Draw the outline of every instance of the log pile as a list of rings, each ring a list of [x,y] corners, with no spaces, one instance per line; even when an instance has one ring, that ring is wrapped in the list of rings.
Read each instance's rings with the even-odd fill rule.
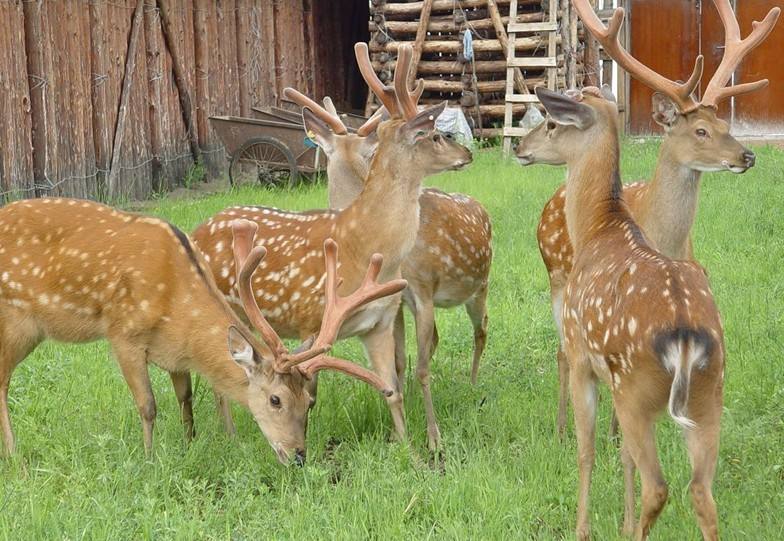
[[[498,135],[498,128],[503,122],[506,81],[506,29],[509,22],[509,0],[371,0],[369,29],[371,38],[369,45],[374,68],[383,82],[391,84],[395,66],[397,48],[403,43],[410,43],[414,50],[414,62],[418,60],[416,77],[425,79],[425,91],[420,103],[437,103],[447,99],[451,105],[460,104],[478,136]],[[543,57],[547,51],[547,34],[518,35],[515,42],[516,57]],[[518,0],[517,22],[541,22],[550,19],[546,9],[549,4],[548,0]],[[569,43],[571,34],[568,30],[557,34],[558,52],[558,88],[565,88],[567,63],[562,51],[577,51]],[[525,68],[515,76],[516,87],[526,86],[532,93],[535,86],[545,83],[546,74],[543,68]],[[465,32],[471,32],[473,58],[467,58],[464,49]],[[365,113],[370,115],[378,106],[371,92]],[[514,109],[516,119],[523,115],[527,104],[515,104]],[[574,61],[572,69],[580,69],[582,63]]]

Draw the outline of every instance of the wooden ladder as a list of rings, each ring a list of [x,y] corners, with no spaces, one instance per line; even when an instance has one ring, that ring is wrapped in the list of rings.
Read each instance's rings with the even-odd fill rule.
[[[505,108],[503,135],[504,139],[503,145],[504,153],[509,154],[511,147],[511,138],[525,135],[526,130],[515,126],[513,122],[513,105],[520,103],[539,103],[532,88],[526,89],[527,93],[515,93],[515,75],[520,68],[544,67],[547,71],[547,87],[552,90],[556,89],[557,60],[556,37],[558,29],[557,18],[559,0],[549,0],[549,20],[544,22],[535,22],[523,23],[517,22],[517,0],[511,0],[510,4],[507,47],[507,58]],[[515,45],[517,33],[534,33],[541,33],[548,32],[547,57],[517,57]]]

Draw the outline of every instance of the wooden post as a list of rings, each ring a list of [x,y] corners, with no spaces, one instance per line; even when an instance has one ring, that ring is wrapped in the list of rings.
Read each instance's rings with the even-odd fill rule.
[[[502,19],[497,5],[496,0],[487,0],[488,9],[498,38],[504,51],[507,51],[507,61],[511,52],[509,48],[509,38],[503,25]],[[518,68],[514,68],[514,83],[519,93],[531,93],[525,81],[522,71]]]
[[[569,7],[569,30],[570,42],[572,45],[572,54],[569,60],[570,66],[566,73],[569,78],[569,88],[577,88],[577,59],[578,39],[577,24],[578,18],[577,13],[572,3],[568,0],[567,0]]]
[[[599,86],[599,66],[600,62],[599,55],[599,44],[590,32],[585,31],[585,52],[584,65],[585,77],[583,83],[584,86]],[[592,9],[596,9],[596,0],[589,0]]]
[[[419,25],[413,47],[413,52],[411,64],[412,68],[408,74],[408,86],[411,87],[416,77],[418,64],[420,60],[423,46],[427,32],[433,0],[424,0],[420,14]]]
[[[133,16],[132,29],[126,56],[126,62],[117,120],[115,129],[113,151],[110,171],[108,178],[108,198],[114,198],[118,195],[117,186],[119,171],[119,160],[125,129],[125,123],[131,91],[131,87],[136,61],[136,54],[143,17],[143,10],[144,0],[138,0]]]

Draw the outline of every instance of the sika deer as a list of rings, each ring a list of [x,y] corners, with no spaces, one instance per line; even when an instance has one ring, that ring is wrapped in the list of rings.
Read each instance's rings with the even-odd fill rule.
[[[267,349],[237,317],[218,290],[201,255],[184,233],[162,220],[121,212],[97,203],[68,199],[39,199],[11,203],[0,210],[0,372],[0,420],[5,450],[9,455],[15,450],[7,401],[8,388],[13,369],[46,337],[65,342],[82,342],[108,338],[142,419],[145,450],[151,452],[156,407],[148,373],[148,363],[153,363],[170,373],[180,407],[187,438],[193,436],[190,369],[203,374],[216,390],[248,408],[281,462],[305,461],[305,422],[310,399],[300,383],[324,367],[342,371],[368,382],[384,392],[391,392],[375,374],[360,367],[324,356],[350,310],[333,301],[334,280],[328,281],[328,304],[317,339],[290,356],[284,348]],[[402,280],[380,286],[366,281],[355,295],[356,305],[399,291],[406,285]],[[327,272],[335,275],[335,248],[327,246]],[[249,277],[260,259],[256,252],[242,271]],[[377,270],[380,263],[376,258],[371,269]]]
[[[393,117],[377,126],[378,147],[371,162],[364,190],[352,204],[340,211],[326,210],[297,213],[262,207],[236,207],[225,210],[198,227],[194,234],[194,241],[204,252],[221,291],[238,307],[232,260],[226,249],[229,241],[227,225],[239,217],[258,223],[257,244],[267,247],[269,254],[253,281],[254,292],[264,314],[277,333],[286,337],[304,337],[316,331],[322,316],[324,298],[321,288],[326,278],[323,262],[317,256],[325,239],[331,237],[339,242],[344,254],[341,266],[345,289],[356,287],[372,254],[378,252],[385,258],[380,275],[385,279],[399,277],[401,264],[414,245],[419,224],[418,196],[423,177],[450,169],[459,169],[471,162],[471,151],[433,131],[434,119],[443,110],[444,104],[418,113],[413,95],[405,86],[412,49],[403,46],[395,75],[395,88],[382,96]],[[396,434],[400,439],[405,436],[403,401],[395,360],[395,348],[392,324],[399,305],[399,295],[371,303],[349,319],[341,330],[340,337],[359,336],[367,351],[375,371],[394,393],[386,398],[392,414]]]
[[[652,249],[624,203],[618,167],[619,152],[617,106],[606,99],[598,89],[589,88],[566,97],[538,87],[537,94],[556,126],[550,133],[551,144],[567,164],[566,221],[575,254],[573,269],[567,280],[561,312],[565,352],[570,372],[570,383],[578,445],[579,476],[577,537],[586,540],[590,535],[588,504],[594,454],[597,378],[609,385],[622,431],[625,486],[624,532],[631,533],[634,522],[634,467],[639,468],[642,484],[642,510],[635,537],[644,540],[665,504],[668,491],[657,456],[654,434],[655,419],[664,407],[684,430],[693,471],[690,492],[704,538],[717,539],[717,516],[711,488],[717,460],[724,370],[723,334],[719,316],[703,269],[696,263],[674,261]]]
[[[403,293],[403,300],[415,317],[418,347],[417,376],[422,387],[428,425],[428,446],[433,451],[440,445],[440,433],[435,416],[430,389],[430,362],[438,341],[433,307],[446,308],[464,305],[474,328],[474,346],[471,380],[475,384],[480,360],[485,345],[487,322],[486,301],[489,272],[492,259],[491,226],[488,214],[479,202],[464,194],[450,194],[428,187],[419,195],[420,225],[414,246],[400,268],[409,285]],[[373,125],[378,117],[372,118],[354,134],[349,132],[326,97],[324,108],[294,89],[286,88],[283,95],[303,107],[303,118],[310,137],[315,139],[328,157],[328,187],[330,208],[344,208],[351,204],[361,193],[370,162],[377,146]],[[366,47],[358,47],[357,60],[369,85],[379,93],[383,87],[372,68]],[[396,320],[396,355],[399,380],[405,367],[405,332],[401,311]]]
[[[717,116],[717,107],[722,99],[764,87],[766,80],[747,85],[724,86],[743,58],[767,36],[775,24],[780,10],[775,7],[745,40],[740,41],[738,26],[728,0],[714,0],[726,30],[726,45],[721,65],[711,80],[701,101],[697,102],[691,95],[699,85],[702,69],[702,58],[697,59],[694,71],[686,84],[681,85],[667,79],[638,62],[619,44],[617,30],[609,33],[585,0],[576,0],[574,4],[586,27],[602,44],[605,51],[633,76],[657,92],[653,96],[653,119],[663,127],[665,133],[655,171],[650,182],[623,186],[624,197],[632,214],[650,242],[663,254],[674,259],[694,259],[690,235],[696,214],[701,172],[717,171],[744,172],[754,165],[755,155],[730,135],[728,124]],[[565,221],[565,188],[561,187],[544,207],[537,232],[540,251],[549,277],[554,318],[559,332],[558,364],[560,386],[557,430],[562,437],[565,429],[568,397],[568,366],[563,355],[563,325],[560,316],[565,285],[572,268],[574,254]],[[520,163],[547,163],[558,165],[563,163],[549,137],[556,124],[550,120],[541,124],[525,140],[525,144],[517,147]]]

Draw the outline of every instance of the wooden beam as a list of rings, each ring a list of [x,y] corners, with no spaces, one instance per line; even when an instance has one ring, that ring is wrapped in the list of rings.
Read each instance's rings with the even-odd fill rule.
[[[456,60],[452,61],[420,61],[418,68],[418,75],[433,75],[462,74],[467,65],[462,62]],[[506,68],[506,61],[502,60],[492,61],[475,61],[471,69],[475,68],[477,74],[497,73],[502,74]],[[393,73],[396,66],[396,61],[392,61],[384,64],[375,60],[372,64],[376,72],[387,70]]]
[[[434,40],[432,41],[425,41],[423,45],[423,53],[451,53],[455,54],[459,53],[462,47],[462,43],[458,41],[448,41]],[[489,39],[487,40],[474,40],[473,47],[475,52],[506,52],[499,40],[495,39]],[[536,37],[534,38],[520,38],[516,40],[515,46],[515,50],[521,51],[532,50],[542,47],[547,44],[547,39]],[[389,52],[396,53],[399,46],[407,42],[399,41],[393,41],[382,45],[375,43],[370,43],[370,50],[375,53],[380,52]],[[560,44],[560,37],[558,41]]]
[[[439,19],[435,20],[431,17],[426,31],[433,33],[442,32],[458,32],[468,25],[464,23],[457,24],[452,16],[447,19]],[[387,33],[398,34],[413,34],[417,32],[420,24],[416,21],[386,21],[384,27]],[[470,27],[475,30],[487,30],[495,27],[491,18],[484,18],[470,21]],[[518,15],[517,19],[518,23],[538,22],[542,21],[544,15],[543,11],[533,13]],[[378,26],[374,21],[370,21],[369,25],[369,29],[372,33],[378,30]],[[510,18],[503,15],[501,18],[503,26],[509,24]]]
[[[421,12],[424,1],[416,1],[418,2],[395,3],[389,2],[384,5],[379,7],[379,11],[383,12],[386,15],[415,15]],[[453,11],[456,5],[455,0],[433,0],[432,11]],[[485,7],[487,0],[462,0],[459,5],[463,9],[479,8]],[[538,4],[540,0],[524,0],[520,3],[529,4]],[[508,5],[511,0],[497,0],[501,4]]]

